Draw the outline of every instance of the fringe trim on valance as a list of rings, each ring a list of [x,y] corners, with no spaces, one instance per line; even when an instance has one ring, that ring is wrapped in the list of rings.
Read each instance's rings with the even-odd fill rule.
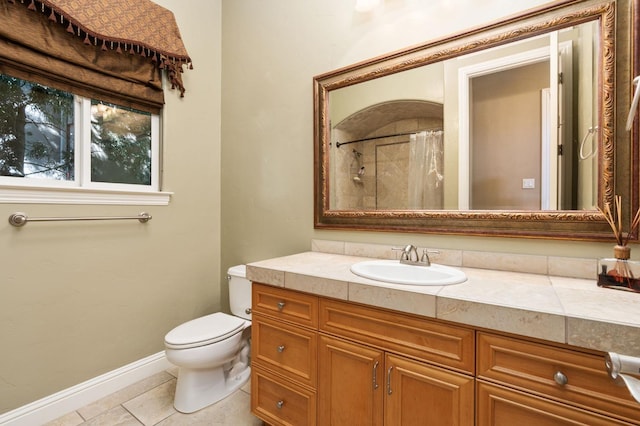
[[[182,78],[183,66],[193,69],[193,63],[188,55],[175,54],[159,48],[135,41],[99,34],[89,29],[72,17],[66,16],[62,10],[58,10],[54,4],[47,0],[19,0],[23,4],[29,2],[27,9],[48,15],[49,20],[66,26],[67,32],[83,39],[84,44],[96,46],[100,44],[103,51],[112,50],[120,54],[127,53],[131,55],[137,54],[143,57],[148,57],[159,69],[164,70],[171,84],[171,89],[179,89],[181,98],[185,94],[185,89]],[[8,3],[16,4],[16,0],[7,0]]]

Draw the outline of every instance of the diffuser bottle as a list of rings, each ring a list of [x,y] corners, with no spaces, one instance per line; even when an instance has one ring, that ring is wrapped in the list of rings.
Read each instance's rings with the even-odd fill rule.
[[[636,292],[640,292],[640,261],[630,260],[630,248],[625,245],[616,245],[613,250],[614,254],[614,258],[608,258],[600,259],[598,263],[598,273],[597,286],[611,288]]]

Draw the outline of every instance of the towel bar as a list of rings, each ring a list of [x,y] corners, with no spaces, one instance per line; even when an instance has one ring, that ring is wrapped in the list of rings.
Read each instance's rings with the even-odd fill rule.
[[[109,216],[87,217],[40,217],[32,218],[21,212],[17,212],[9,215],[9,223],[13,226],[18,227],[22,227],[28,222],[62,221],[73,221],[96,220],[124,220],[137,219],[142,223],[146,223],[153,218],[149,213],[143,212],[136,216]]]

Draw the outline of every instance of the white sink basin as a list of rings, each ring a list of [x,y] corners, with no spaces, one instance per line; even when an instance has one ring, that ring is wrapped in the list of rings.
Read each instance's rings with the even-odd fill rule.
[[[355,274],[365,278],[392,283],[415,285],[431,285],[435,286],[456,284],[464,282],[467,278],[464,272],[455,268],[432,263],[431,266],[423,266],[403,264],[396,260],[374,260],[370,261],[365,261],[353,264],[350,269]]]

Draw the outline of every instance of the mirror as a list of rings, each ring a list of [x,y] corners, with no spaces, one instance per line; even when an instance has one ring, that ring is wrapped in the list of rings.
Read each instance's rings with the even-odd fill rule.
[[[436,233],[471,234],[572,239],[608,239],[611,231],[596,207],[612,199],[614,193],[628,196],[636,183],[615,177],[614,158],[631,156],[627,142],[618,146],[614,132],[615,82],[630,81],[629,70],[616,58],[628,58],[630,4],[619,1],[571,1],[536,9],[505,21],[314,77],[315,119],[315,228],[379,230]],[[620,97],[627,103],[628,84],[617,84]]]

